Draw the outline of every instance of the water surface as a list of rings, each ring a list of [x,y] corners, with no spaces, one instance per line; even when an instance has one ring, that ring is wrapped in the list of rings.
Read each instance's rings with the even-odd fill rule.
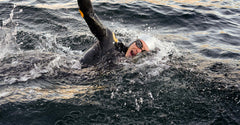
[[[110,1],[102,0],[93,0],[93,6],[102,23],[116,33],[116,37],[127,44],[137,38],[141,38],[150,43],[151,52],[141,54],[132,59],[120,58],[116,65],[112,67],[102,63],[98,67],[81,68],[80,60],[84,52],[94,44],[96,40],[79,14],[76,1],[68,0],[59,1],[33,0],[19,1],[0,0],[0,92],[0,124],[6,125],[21,124],[19,125],[38,124],[45,125],[58,124],[165,124],[240,124],[240,43],[239,39],[240,25],[240,3],[236,0],[145,0],[138,1],[134,0],[114,0]]]

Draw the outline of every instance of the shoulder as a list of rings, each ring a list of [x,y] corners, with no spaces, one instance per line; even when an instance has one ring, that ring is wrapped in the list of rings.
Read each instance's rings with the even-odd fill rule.
[[[110,29],[106,29],[106,37],[101,41],[100,42],[101,45],[103,49],[103,51],[107,51],[116,47],[114,45],[117,41],[118,43],[118,40],[115,35],[114,32],[113,33]]]

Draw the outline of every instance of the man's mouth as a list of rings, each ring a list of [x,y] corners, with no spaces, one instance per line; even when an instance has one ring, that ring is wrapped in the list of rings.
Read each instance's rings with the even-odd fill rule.
[[[132,55],[130,56],[135,56],[136,54],[135,55],[132,49],[130,53]]]

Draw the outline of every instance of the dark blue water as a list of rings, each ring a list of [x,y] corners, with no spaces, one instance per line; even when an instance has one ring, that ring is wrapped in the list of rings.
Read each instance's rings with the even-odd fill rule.
[[[190,124],[234,125],[240,124],[240,22],[240,2],[235,0],[219,1],[206,0],[184,1],[175,0],[171,1],[127,1],[115,0],[110,2],[102,1],[93,1],[94,8],[102,23],[116,33],[116,37],[127,44],[137,38],[141,38],[150,43],[151,52],[141,54],[132,59],[120,58],[116,65],[99,64],[99,66],[82,69],[79,62],[84,52],[94,44],[96,40],[79,14],[76,1],[55,1],[37,0],[17,1],[0,0],[0,104],[0,124],[5,125],[55,125],[104,124]]]

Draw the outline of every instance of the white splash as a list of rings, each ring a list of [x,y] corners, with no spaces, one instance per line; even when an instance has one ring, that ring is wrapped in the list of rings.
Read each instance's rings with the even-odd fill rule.
[[[17,33],[17,30],[16,30],[14,22],[13,23],[14,10],[16,6],[17,5],[13,4],[13,9],[12,9],[8,19],[2,21],[3,25],[4,26],[0,27],[1,31],[0,29],[0,59],[4,57],[5,57],[6,54],[11,53],[15,53],[15,52],[20,50],[20,49],[16,42],[16,37],[15,37]],[[6,28],[6,24],[7,25],[10,24],[11,24],[12,27],[10,28]]]
[[[3,20],[3,26],[5,26],[9,23],[13,23],[14,10],[16,6],[17,5],[13,4],[13,10],[12,8],[11,12],[9,16],[11,17],[7,18],[9,19]]]

